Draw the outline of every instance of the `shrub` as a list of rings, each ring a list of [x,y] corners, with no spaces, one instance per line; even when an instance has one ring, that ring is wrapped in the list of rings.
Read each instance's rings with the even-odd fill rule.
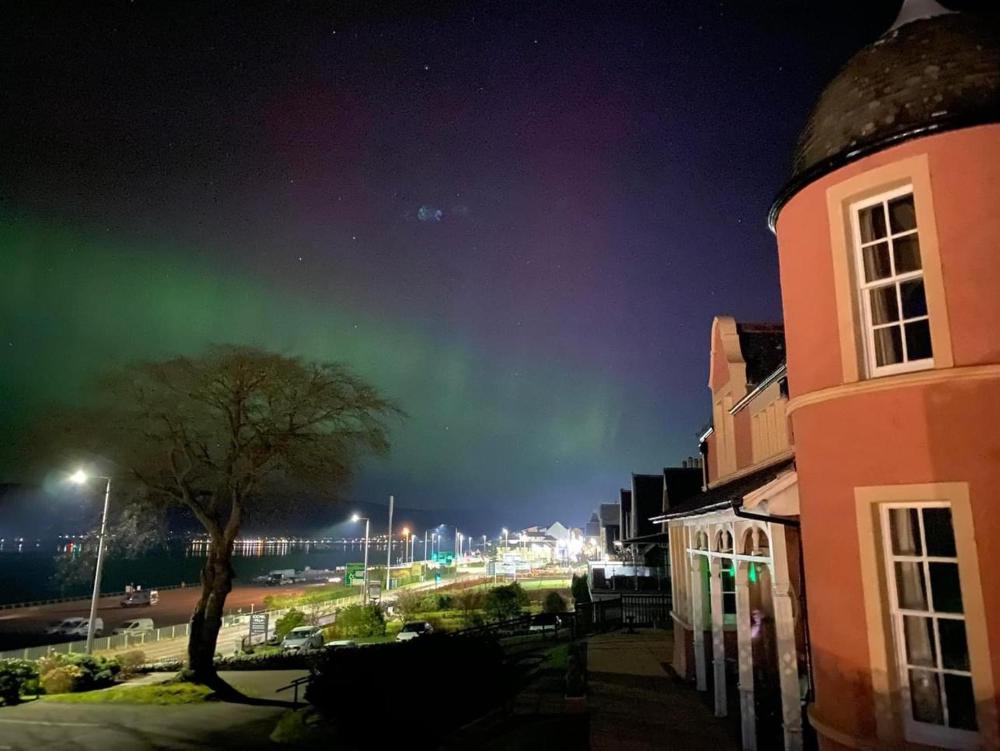
[[[117,660],[80,654],[50,654],[39,660],[38,667],[41,686],[47,693],[62,693],[68,691],[84,691],[111,685],[121,670],[121,665]]]
[[[527,593],[515,582],[511,584],[497,587],[490,590],[485,597],[484,606],[487,614],[490,619],[497,621],[509,620],[521,615],[523,607],[530,603]]]
[[[376,604],[368,605],[352,605],[338,612],[336,622],[326,631],[331,638],[339,639],[360,638],[385,635],[386,627],[384,614],[380,606]]]
[[[120,668],[120,675],[123,677],[130,677],[142,672],[140,668],[146,661],[146,657],[144,652],[138,650],[134,650],[118,655],[114,659],[118,664]]]
[[[564,598],[556,591],[550,591],[545,597],[543,604],[543,612],[548,613],[561,613],[565,612],[567,608],[567,604]]]
[[[421,612],[425,598],[419,593],[405,590],[400,592],[396,599],[395,604],[396,609],[404,620],[409,620],[417,613]]]
[[[61,666],[52,668],[41,676],[41,688],[48,694],[55,694],[68,693],[82,690],[85,682],[85,672],[79,665],[66,664]]]
[[[454,600],[461,614],[463,625],[469,627],[478,625],[482,622],[482,618],[478,611],[482,609],[485,598],[482,592],[474,589],[469,589],[455,596]]]
[[[587,583],[587,579],[586,575],[577,575],[573,574],[571,588],[571,592],[574,602],[585,603],[589,603],[591,599]]]
[[[1,659],[0,664],[0,701],[7,705],[18,704],[21,694],[38,693],[38,676],[37,665],[32,661],[17,659]]]
[[[293,629],[300,626],[306,625],[307,621],[306,614],[298,609],[292,609],[276,621],[274,634],[276,638],[281,639]]]

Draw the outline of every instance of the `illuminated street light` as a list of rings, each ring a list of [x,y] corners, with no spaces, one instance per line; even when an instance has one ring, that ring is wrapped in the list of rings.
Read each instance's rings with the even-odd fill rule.
[[[362,517],[356,513],[351,516],[351,521],[356,523],[364,519],[365,525],[364,548],[363,581],[363,603],[367,605],[368,597],[368,558],[370,519],[366,517]]]
[[[100,529],[93,590],[88,625],[86,645],[86,653],[91,654],[93,650],[93,645],[95,633],[95,625],[101,582],[105,544],[106,527],[109,504],[111,477],[94,475],[94,479],[104,479],[106,483],[102,517]],[[90,478],[83,469],[79,469],[68,478],[70,482],[80,485],[85,485]]]

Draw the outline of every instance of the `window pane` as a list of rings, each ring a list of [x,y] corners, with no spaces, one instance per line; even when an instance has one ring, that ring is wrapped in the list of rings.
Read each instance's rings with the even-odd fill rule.
[[[898,601],[901,608],[916,610],[928,610],[927,603],[926,587],[921,562],[895,562],[895,570]]]
[[[924,532],[926,537],[927,551],[929,556],[952,557],[957,556],[952,523],[951,508],[924,508],[923,513]]]
[[[941,612],[959,613],[963,612],[963,605],[957,563],[940,563],[932,562],[928,564],[934,609]]]
[[[932,357],[932,349],[929,328],[929,321],[926,319],[906,324],[906,339],[908,360],[919,360]]]
[[[975,702],[971,677],[944,674],[944,681],[948,711],[948,723],[950,727],[976,731],[977,725],[975,710]]]
[[[735,593],[723,593],[723,613],[727,615],[736,615],[736,597]]]
[[[874,343],[877,366],[889,365],[901,362],[903,358],[902,351],[902,340],[900,328],[896,326],[886,328],[874,330]]]
[[[922,670],[910,670],[910,696],[914,719],[919,721],[940,724],[944,722],[938,678],[938,673]]]
[[[874,325],[894,322],[899,320],[899,312],[895,285],[889,285],[869,290],[872,321]]]
[[[921,555],[921,544],[919,531],[918,508],[893,508],[889,510],[890,529],[892,540],[893,553],[899,555]]]
[[[926,316],[928,314],[923,279],[915,279],[900,284],[900,290],[903,312],[904,319]]]
[[[903,624],[907,664],[913,666],[937,667],[935,644],[933,629],[933,621],[930,617],[908,616],[903,616]]]
[[[884,210],[882,203],[874,206],[860,210],[859,213],[859,220],[862,242],[865,243],[886,237],[885,217]]]
[[[893,234],[905,231],[916,229],[916,221],[913,194],[889,200],[888,207],[891,230]]]
[[[889,256],[888,243],[882,242],[862,249],[865,275],[865,279],[869,282],[890,277],[892,274]]]
[[[938,623],[942,663],[942,667],[957,670],[969,670],[970,667],[964,620],[939,619]]]
[[[917,234],[913,234],[893,240],[893,244],[896,274],[900,274],[921,269],[921,262],[919,246],[919,242]]]

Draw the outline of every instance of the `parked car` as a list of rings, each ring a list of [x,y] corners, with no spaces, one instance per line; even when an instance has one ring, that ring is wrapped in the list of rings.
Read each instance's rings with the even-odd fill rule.
[[[65,619],[55,626],[47,629],[47,633],[65,636],[82,637],[86,637],[89,629],[89,618],[75,617]],[[100,636],[103,634],[103,619],[99,617],[95,619],[94,636]]]
[[[155,628],[153,620],[149,618],[139,618],[124,622],[113,630],[112,634],[119,635],[123,634],[132,635],[138,635],[147,632],[152,632]]]
[[[281,645],[283,651],[302,651],[322,648],[324,643],[323,633],[321,629],[311,626],[301,626],[293,629],[283,638]]]
[[[534,617],[529,628],[530,631],[555,631],[562,626],[562,618],[558,615],[554,613],[541,613]]]
[[[433,633],[433,626],[428,622],[423,621],[419,622],[409,622],[404,625],[396,637],[396,641],[400,642],[409,641]]]
[[[331,641],[326,644],[327,648],[334,649],[355,648],[358,646],[355,640],[344,639],[342,640],[335,640]]]
[[[157,590],[138,590],[125,595],[120,602],[120,606],[124,608],[131,607],[151,606],[157,604],[159,599]]]

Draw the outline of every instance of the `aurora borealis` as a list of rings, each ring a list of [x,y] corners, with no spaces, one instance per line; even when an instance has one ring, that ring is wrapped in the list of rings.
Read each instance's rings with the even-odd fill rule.
[[[195,351],[211,342],[251,343],[292,354],[347,362],[400,402],[411,418],[396,431],[392,456],[365,466],[351,493],[367,500],[393,493],[410,508],[481,508],[484,518],[514,525],[561,520],[578,525],[635,472],[654,472],[697,451],[695,436],[710,414],[706,391],[709,326],[715,313],[770,321],[780,316],[775,251],[765,225],[766,208],[786,175],[792,143],[812,96],[846,56],[889,22],[892,6],[855,23],[796,1],[751,11],[736,3],[447,3],[407,4],[343,3],[328,11],[309,5],[111,3],[100,7],[28,5],[12,13],[3,50],[6,97],[0,200],[0,347],[1,480],[18,480],[19,439],[52,402],[86,400],[88,384],[104,363]],[[790,71],[785,59],[811,61]]]

